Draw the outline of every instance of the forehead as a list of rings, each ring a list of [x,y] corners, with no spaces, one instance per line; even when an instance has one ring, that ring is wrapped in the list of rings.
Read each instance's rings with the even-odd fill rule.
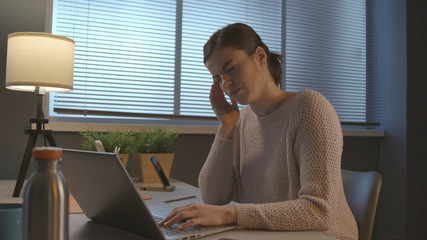
[[[206,62],[206,66],[211,73],[215,74],[222,71],[222,69],[225,65],[226,64],[231,61],[238,61],[247,54],[242,50],[238,50],[230,46],[226,46],[217,49],[212,52],[210,57],[208,58]]]

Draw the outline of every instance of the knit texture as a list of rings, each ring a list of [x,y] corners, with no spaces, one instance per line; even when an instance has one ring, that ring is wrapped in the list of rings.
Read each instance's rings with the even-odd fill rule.
[[[203,201],[208,204],[223,205],[237,198],[237,225],[255,229],[282,230],[298,231],[305,230],[320,231],[339,239],[358,239],[358,231],[356,222],[348,206],[344,193],[341,172],[341,158],[343,143],[342,131],[338,117],[333,107],[326,98],[316,91],[304,90],[299,92],[273,112],[264,117],[257,117],[250,107],[246,107],[241,110],[233,139],[223,139],[217,134],[207,159],[199,176],[199,184]]]

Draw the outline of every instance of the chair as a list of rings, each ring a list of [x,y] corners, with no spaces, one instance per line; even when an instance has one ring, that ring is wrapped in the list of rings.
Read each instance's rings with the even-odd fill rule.
[[[372,232],[378,199],[382,181],[382,178],[380,174],[376,172],[359,172],[344,170],[342,168],[342,176],[345,195],[349,206],[356,220],[358,227],[360,240],[371,240]]]

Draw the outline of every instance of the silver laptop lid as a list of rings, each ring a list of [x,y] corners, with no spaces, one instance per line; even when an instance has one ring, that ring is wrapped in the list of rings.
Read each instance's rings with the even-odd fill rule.
[[[130,177],[116,154],[112,153],[85,151],[67,149],[63,149],[63,155],[61,163],[61,170],[66,180],[69,190],[73,195],[87,217],[94,221],[124,230],[139,235],[152,239],[165,239],[149,210],[141,198]]]

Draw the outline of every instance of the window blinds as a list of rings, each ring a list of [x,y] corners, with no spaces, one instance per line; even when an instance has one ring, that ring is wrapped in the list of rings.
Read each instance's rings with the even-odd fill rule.
[[[272,51],[284,54],[284,88],[289,91],[298,91],[302,89],[314,89],[325,95],[335,107],[342,123],[364,124],[377,121],[376,116],[377,103],[375,82],[367,76],[367,52],[369,44],[366,32],[366,8],[364,0],[286,0],[233,0],[225,1],[207,0],[203,1],[191,0],[155,0],[151,1],[134,0],[54,0],[52,32],[72,38],[76,43],[74,91],[70,93],[50,94],[50,117],[71,117],[70,113],[83,115],[100,113],[105,120],[109,116],[129,116],[171,118],[210,118],[214,116],[208,99],[212,78],[203,63],[203,46],[212,33],[230,23],[243,22],[253,27]]]
[[[342,122],[367,123],[367,106],[377,104],[368,96],[366,58],[367,54],[366,19],[365,0],[325,0],[321,1],[311,0],[286,0],[286,24],[285,75],[285,89],[291,91],[298,91],[302,89],[314,89],[325,95],[334,106]]]
[[[208,96],[212,82],[212,78],[203,63],[203,45],[214,31],[232,22],[243,22],[251,25],[277,53],[281,51],[281,0],[259,1],[233,0],[226,3],[219,1],[174,1],[166,0],[146,1],[128,0],[112,1],[106,0],[90,1],[54,0],[53,33],[70,37],[76,41],[74,92],[62,94],[52,94],[50,104],[51,116],[65,116],[54,112],[77,113],[82,114],[100,112],[107,115],[122,116],[171,117],[176,118],[180,116],[211,117],[215,116],[211,109]],[[261,18],[257,13],[262,6],[270,16]]]
[[[82,110],[142,113],[155,113],[172,114],[174,109],[175,67],[175,39],[176,5],[167,0],[145,1],[111,0],[79,1],[54,0],[53,32],[74,39],[76,43],[75,53],[74,88],[72,93],[62,94],[54,94],[51,98],[54,108]]]
[[[261,1],[255,0],[230,0],[226,2],[213,0],[205,1],[192,0],[188,1],[184,0],[183,5],[182,36],[181,81],[181,115],[215,116],[212,111],[209,100],[209,94],[212,83],[212,77],[204,65],[203,60],[203,46],[209,38],[214,32],[230,23],[241,22],[250,25],[262,38],[272,51],[281,53],[282,32],[281,17],[282,13],[280,0]],[[260,8],[264,12],[260,16]]]

